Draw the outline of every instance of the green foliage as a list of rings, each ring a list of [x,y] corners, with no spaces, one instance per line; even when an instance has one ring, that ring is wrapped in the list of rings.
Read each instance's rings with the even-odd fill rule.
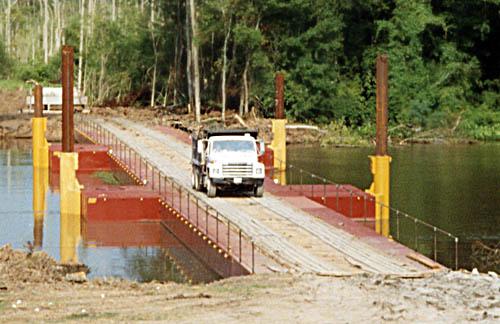
[[[29,85],[19,80],[13,79],[3,79],[5,80],[0,80],[0,89],[11,91],[13,91],[22,88],[29,89]]]
[[[244,91],[244,79],[248,82],[250,107],[255,106],[264,116],[272,117],[274,109],[274,76],[277,71],[285,73],[285,105],[288,118],[327,125],[334,137],[345,137],[346,132],[355,137],[373,137],[375,104],[375,60],[378,54],[385,53],[389,56],[390,135],[398,137],[408,137],[434,128],[450,134],[488,140],[498,139],[498,120],[500,67],[496,48],[500,40],[500,0],[469,1],[457,0],[432,1],[428,0],[290,0],[200,0],[196,2],[198,35],[191,35],[199,49],[202,103],[217,108],[220,101],[224,43],[227,37],[227,55],[226,88],[228,109],[239,109]],[[157,1],[155,22],[151,21],[149,1],[142,12],[132,2],[120,1],[117,20],[110,19],[111,0],[98,3],[99,12],[92,19],[86,18],[83,56],[84,64],[83,80],[86,93],[96,104],[129,103],[149,104],[153,87],[157,98],[167,105],[186,104],[188,100],[187,75],[187,38],[190,28],[186,23],[186,2],[181,0]],[[40,49],[32,56],[26,54],[10,58],[0,41],[0,76],[47,82],[59,81],[59,55],[53,55],[48,64],[41,63]],[[12,48],[30,48],[32,34],[39,45],[41,40],[30,21],[40,17],[40,6],[36,2],[29,6],[17,4],[11,16],[17,27]],[[75,46],[75,62],[78,63],[81,20],[75,4],[68,3],[66,7],[64,33],[66,43]],[[156,68],[156,82],[152,77]]]
[[[15,78],[23,81],[34,80],[38,82],[45,83],[55,83],[59,81],[60,77],[61,56],[58,55],[51,58],[48,64],[38,63],[39,64],[27,63],[18,63],[14,69],[14,76]]]
[[[11,65],[11,61],[6,51],[6,49],[2,41],[0,39],[0,78],[7,78],[7,77],[10,73]]]
[[[369,143],[367,139],[368,137],[367,135],[372,133],[372,127],[366,126],[358,129],[358,128],[347,127],[342,121],[333,121],[327,125],[325,129],[327,133],[325,137],[321,140],[321,145],[328,145],[351,146],[367,146]]]

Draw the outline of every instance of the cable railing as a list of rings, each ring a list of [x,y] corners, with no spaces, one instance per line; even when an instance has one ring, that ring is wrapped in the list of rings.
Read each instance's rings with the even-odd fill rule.
[[[354,190],[345,185],[336,183],[326,178],[308,171],[290,163],[283,162],[278,159],[280,166],[278,170],[272,169],[270,177],[273,177],[281,171],[286,163],[286,176],[289,189],[307,197],[353,219],[358,219],[364,225],[373,229],[375,227],[382,228],[382,219],[376,220],[374,216],[376,207],[380,207],[380,213],[388,210],[391,229],[395,232],[391,235],[393,239],[415,250],[444,265],[458,269],[459,261],[459,238],[451,233],[400,210],[377,201],[374,196],[368,193]],[[348,199],[347,207],[342,200]]]
[[[160,170],[157,166],[121,140],[114,134],[100,125],[90,120],[85,120],[77,118],[77,127],[82,135],[86,136],[94,143],[106,146],[111,157],[140,185],[147,187],[159,194],[162,204],[186,226],[205,241],[225,258],[229,258],[236,261],[250,273],[255,273],[255,243],[251,236],[240,228],[237,224],[232,223],[229,218],[204,202],[177,181]]]

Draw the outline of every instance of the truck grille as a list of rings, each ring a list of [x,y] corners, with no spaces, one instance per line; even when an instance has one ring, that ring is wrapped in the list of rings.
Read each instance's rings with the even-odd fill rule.
[[[222,167],[222,172],[224,177],[231,178],[238,178],[251,177],[252,175],[252,164],[224,164]]]

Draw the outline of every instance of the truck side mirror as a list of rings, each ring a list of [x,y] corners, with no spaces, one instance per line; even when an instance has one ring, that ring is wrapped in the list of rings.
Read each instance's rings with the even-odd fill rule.
[[[203,140],[198,140],[197,143],[197,152],[199,153],[203,153]]]
[[[264,155],[265,151],[265,144],[263,140],[260,140],[259,143],[259,151],[258,155],[260,156]]]

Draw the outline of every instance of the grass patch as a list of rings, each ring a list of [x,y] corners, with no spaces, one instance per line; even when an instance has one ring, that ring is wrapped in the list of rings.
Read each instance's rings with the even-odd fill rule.
[[[366,126],[362,129],[357,129],[346,126],[343,122],[333,121],[325,128],[326,134],[321,141],[321,145],[325,146],[329,145],[350,146],[368,146],[370,145],[368,133],[370,132],[370,125]]]
[[[19,89],[19,88],[28,89],[30,88],[30,85],[20,80],[0,80],[0,89],[4,90],[8,90],[11,91]]]
[[[113,318],[119,315],[118,313],[112,312],[105,312],[101,313],[91,313],[93,314],[87,313],[74,313],[65,317],[66,320],[81,320],[86,319],[84,320],[93,319],[108,319]]]
[[[65,319],[70,320],[76,320],[89,318],[91,316],[87,313],[75,313],[70,315],[69,315],[65,317]]]
[[[121,183],[120,179],[116,176],[114,172],[106,171],[98,171],[93,174],[93,178],[94,177],[100,180],[104,183],[110,185],[120,185]]]

